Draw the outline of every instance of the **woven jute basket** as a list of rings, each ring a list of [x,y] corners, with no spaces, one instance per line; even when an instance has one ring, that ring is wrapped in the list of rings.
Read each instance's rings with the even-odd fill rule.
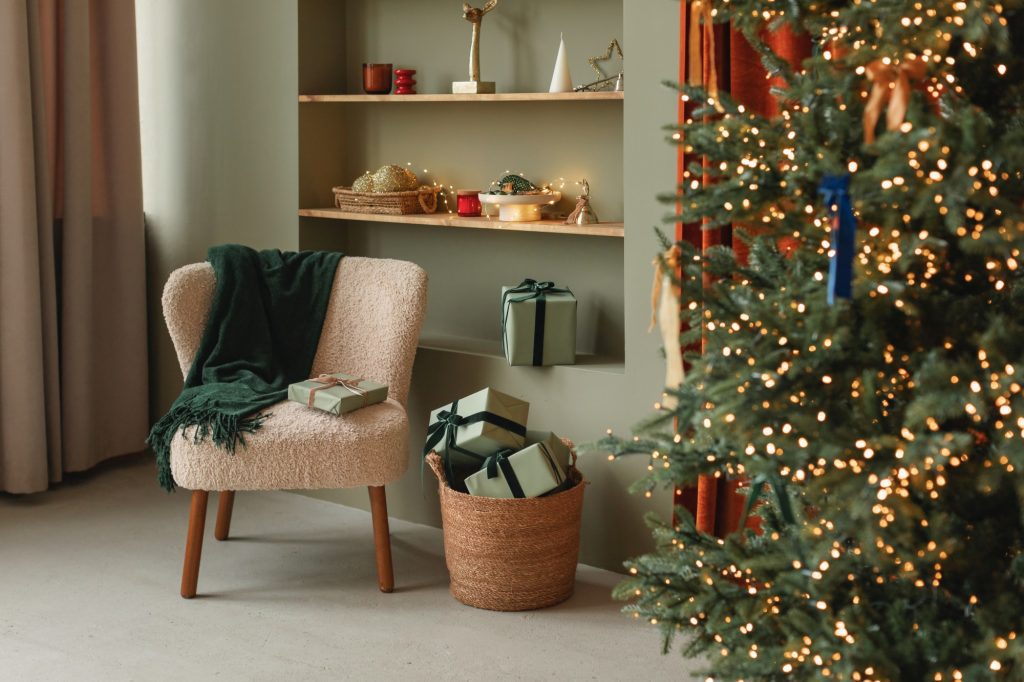
[[[437,208],[439,188],[424,186],[416,190],[384,193],[360,192],[352,191],[350,187],[340,186],[332,188],[334,194],[336,207],[347,211],[374,214],[400,215],[426,213],[433,214]]]
[[[574,590],[580,539],[584,484],[581,474],[575,466],[576,456],[574,450],[568,476],[575,484],[570,488],[548,496],[523,499],[501,499],[468,495],[452,489],[447,483],[441,458],[433,452],[428,455],[427,462],[438,478],[446,562],[450,575],[450,591],[458,601],[474,607],[499,611],[521,611],[552,606],[569,598]]]

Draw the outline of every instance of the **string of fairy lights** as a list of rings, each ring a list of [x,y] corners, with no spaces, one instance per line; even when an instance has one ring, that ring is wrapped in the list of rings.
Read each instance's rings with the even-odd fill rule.
[[[908,500],[922,506],[942,498],[956,469],[972,464],[1013,474],[1015,467],[994,439],[1024,439],[1021,387],[1014,364],[994,360],[992,351],[979,347],[971,363],[963,362],[964,339],[945,338],[940,347],[949,363],[945,368],[927,367],[932,382],[941,371],[948,386],[956,388],[963,419],[978,429],[955,434],[946,426],[959,415],[924,415],[918,425],[906,420],[894,434],[879,426],[874,434],[853,438],[830,457],[812,455],[821,431],[802,431],[798,423],[824,430],[832,418],[817,396],[877,399],[880,421],[908,417],[901,411],[920,386],[921,358],[890,343],[881,348],[880,368],[872,374],[822,371],[813,388],[800,361],[818,356],[814,366],[829,367],[827,359],[852,342],[826,336],[803,345],[781,335],[779,322],[804,329],[820,318],[811,300],[782,296],[770,300],[744,276],[713,283],[723,297],[737,302],[745,290],[772,306],[776,321],[733,312],[730,307],[684,300],[685,312],[704,332],[704,363],[685,379],[699,395],[711,378],[733,371],[744,408],[765,418],[758,437],[724,454],[709,451],[699,469],[714,478],[749,476],[769,462],[793,489],[828,486],[837,471],[861,477],[876,501],[870,508],[878,532],[870,543],[833,540],[835,525],[824,509],[797,520],[800,530],[822,540],[823,557],[793,559],[792,572],[805,578],[802,591],[786,593],[748,567],[714,565],[706,557],[723,546],[723,539],[691,532],[689,548],[678,525],[669,544],[693,558],[693,570],[709,588],[741,588],[764,615],[777,615],[801,602],[805,608],[837,615],[839,608],[820,597],[816,586],[832,580],[830,572],[854,565],[871,573],[878,586],[897,578],[928,594],[941,589],[951,544],[933,536],[918,547],[898,547],[886,530],[907,524],[929,530],[928,518],[903,518],[900,511]],[[884,143],[905,149],[906,169],[880,178],[859,159],[843,163],[852,176],[862,175],[870,209],[859,208],[858,289],[872,305],[888,307],[907,317],[918,315],[918,303],[931,289],[960,280],[977,301],[1005,289],[1020,267],[1020,248],[971,248],[970,242],[991,246],[1019,241],[1021,225],[1009,224],[999,203],[1002,186],[1021,181],[1020,174],[987,158],[966,165],[966,202],[951,204],[964,152],[942,142],[939,131],[902,121]],[[680,197],[682,223],[709,218],[716,224],[736,224],[795,239],[816,257],[811,296],[820,294],[833,251],[830,216],[804,174],[822,160],[800,142],[801,128],[812,110],[798,102],[782,101],[780,116],[769,121],[738,105],[687,92],[680,98],[699,107],[672,136],[690,156],[728,142],[742,146],[740,158],[693,164],[683,170]],[[895,70],[918,61],[928,69],[920,85],[930,102],[966,94],[954,71],[959,60],[985,57],[985,47],[970,40],[953,40],[969,20],[1007,27],[1001,4],[952,2],[947,15],[914,1],[899,22],[905,33],[884,40],[878,23],[841,24],[842,13],[835,9],[817,37],[823,59],[866,80],[870,61]],[[677,444],[715,441],[738,420],[736,411],[705,398],[694,418],[666,444],[636,435],[631,440],[638,449],[650,445],[648,471],[672,468]],[[847,619],[835,618],[830,639],[804,637],[782,653],[781,672],[794,675],[812,665],[825,678],[844,656],[838,645],[856,643],[861,635]],[[683,269],[683,292],[700,289],[707,258],[698,252]],[[995,637],[988,669],[998,673],[1007,662],[1000,657],[1019,636],[1014,630]],[[965,242],[963,252],[981,259],[958,269],[942,244],[950,234]],[[680,577],[658,574],[659,583],[635,589],[635,597],[664,595]],[[845,576],[852,606],[864,599],[863,576],[850,571]],[[739,651],[714,634],[721,655],[761,656],[757,643]],[[786,15],[784,3],[771,0],[759,14],[764,24]],[[758,626],[734,615],[718,616],[748,638]],[[855,681],[881,679],[881,671],[868,664],[850,674]],[[935,682],[965,679],[962,670],[932,672]],[[697,630],[710,616],[702,611],[687,619]],[[1000,62],[993,67],[998,78],[1007,76],[1008,66]],[[863,102],[869,98],[870,84],[854,94]],[[722,0],[713,11],[717,17],[731,2]],[[768,537],[778,542],[784,534],[768,528]],[[754,338],[748,349],[730,341]],[[773,357],[771,369],[762,367],[763,357]],[[705,201],[729,195],[714,207]],[[980,597],[971,594],[967,604],[977,606]],[[912,201],[931,194],[929,205]],[[705,121],[704,106],[717,108]]]

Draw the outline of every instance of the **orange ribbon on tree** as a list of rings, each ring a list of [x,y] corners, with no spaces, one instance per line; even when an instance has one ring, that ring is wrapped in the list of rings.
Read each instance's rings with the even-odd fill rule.
[[[699,86],[703,85],[715,108],[720,111],[724,110],[718,100],[718,80],[712,0],[693,0],[690,5],[691,15],[689,27],[689,49],[690,71],[688,80],[690,85]],[[701,39],[702,31],[704,36],[703,45]]]
[[[883,109],[888,104],[886,111],[886,129],[890,131],[897,130],[905,120],[910,100],[911,80],[922,80],[926,74],[927,66],[925,61],[908,54],[905,60],[897,64],[887,58],[874,61],[866,66],[866,74],[873,84],[864,111],[863,119],[864,127],[864,142],[871,145],[875,140],[875,131]]]

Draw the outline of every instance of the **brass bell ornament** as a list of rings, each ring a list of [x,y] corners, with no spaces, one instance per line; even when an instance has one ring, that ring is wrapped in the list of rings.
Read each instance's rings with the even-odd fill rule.
[[[582,187],[582,193],[577,199],[577,203],[574,209],[567,217],[563,223],[567,225],[586,225],[599,223],[599,219],[590,206],[590,187],[588,181],[584,178],[579,183]]]

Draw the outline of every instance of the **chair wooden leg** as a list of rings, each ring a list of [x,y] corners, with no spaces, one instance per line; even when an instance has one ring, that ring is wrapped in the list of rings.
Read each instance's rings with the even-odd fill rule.
[[[235,491],[221,491],[219,494],[218,509],[214,533],[215,537],[218,541],[223,541],[227,539],[229,535]]]
[[[394,585],[394,580],[385,490],[383,486],[368,486],[371,508],[376,553],[376,559],[379,587],[382,592],[389,593],[393,591]]]
[[[181,586],[181,597],[188,599],[193,598],[197,592],[197,586],[208,498],[208,491],[192,491],[189,521]]]

